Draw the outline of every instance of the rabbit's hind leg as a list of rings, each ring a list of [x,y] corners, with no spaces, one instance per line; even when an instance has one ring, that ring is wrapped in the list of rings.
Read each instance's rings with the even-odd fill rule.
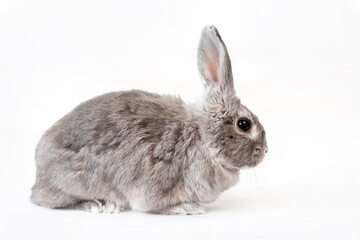
[[[32,189],[31,199],[35,204],[46,207],[51,208],[67,208],[77,203],[79,200],[67,194],[62,191],[43,184],[35,184],[35,185]]]

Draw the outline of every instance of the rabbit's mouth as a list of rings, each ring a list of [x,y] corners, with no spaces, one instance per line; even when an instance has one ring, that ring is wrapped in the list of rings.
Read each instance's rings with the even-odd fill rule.
[[[255,147],[255,149],[250,162],[249,161],[248,167],[254,167],[258,165],[264,158],[264,157],[268,150],[267,146],[263,147],[265,148],[257,147]]]
[[[217,152],[214,148],[208,147],[208,150],[210,150],[210,154],[215,160],[218,163],[226,170],[236,172],[240,170],[254,167],[261,163],[264,158],[265,155],[268,150],[266,142],[265,143],[253,145],[251,149],[242,149],[248,154],[244,154],[242,151],[239,155],[244,157],[237,158],[233,158],[225,156],[221,156],[218,151]]]
[[[225,169],[229,171],[235,171],[251,168],[256,166],[261,163],[264,158],[265,154],[267,151],[267,146],[263,147],[255,147],[254,151],[251,156],[244,161],[244,159],[236,162],[228,161],[223,160],[225,159],[220,158],[216,158],[219,164]]]
[[[252,168],[257,166],[257,164],[258,166],[261,161],[262,163],[263,157],[261,159],[261,157],[259,158],[258,156],[254,156],[255,159],[253,159],[248,163],[240,167],[240,169],[243,169],[241,170]]]

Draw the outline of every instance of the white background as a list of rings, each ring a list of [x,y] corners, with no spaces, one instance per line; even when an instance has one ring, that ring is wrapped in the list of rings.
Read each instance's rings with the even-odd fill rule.
[[[356,0],[321,1],[315,0],[197,1],[49,1],[1,0],[0,5],[0,177],[0,239],[253,239],[360,239],[360,107],[359,85],[360,77],[360,2]],[[82,101],[106,92],[130,89],[141,89],[159,93],[178,94],[187,101],[193,101],[202,94],[202,86],[198,77],[196,62],[196,51],[201,29],[208,24],[215,24],[227,45],[232,60],[236,91],[243,102],[259,117],[267,132],[269,151],[263,163],[256,168],[242,171],[239,184],[227,191],[214,203],[206,206],[208,213],[200,216],[163,216],[132,212],[126,212],[116,215],[92,215],[86,212],[70,210],[51,210],[33,205],[29,200],[30,190],[35,178],[34,149],[42,133],[61,117]]]

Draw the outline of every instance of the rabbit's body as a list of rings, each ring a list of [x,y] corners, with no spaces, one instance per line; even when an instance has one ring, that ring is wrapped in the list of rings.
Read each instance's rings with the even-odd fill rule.
[[[239,169],[243,167],[253,167],[261,162],[267,150],[265,132],[257,117],[241,104],[234,91],[230,60],[225,46],[215,27],[209,26],[203,29],[198,51],[198,68],[205,87],[204,98],[194,104],[187,104],[177,97],[159,95],[137,90],[111,93],[100,96],[83,103],[61,119],[44,134],[37,147],[35,156],[37,169],[36,179],[31,198],[35,203],[52,208],[77,208],[100,212],[117,212],[130,208],[141,211],[169,214],[197,214],[205,212],[200,203],[213,201],[225,190],[237,182]]]
[[[236,183],[238,176],[237,172],[226,170],[211,155],[206,142],[202,140],[200,123],[203,115],[194,115],[196,106],[186,104],[179,98],[148,93],[141,91],[131,91],[105,94],[83,103],[59,121],[44,134],[38,145],[36,153],[37,173],[37,181],[33,189],[32,199],[39,204],[54,208],[77,204],[87,200],[103,200],[130,206],[134,209],[142,211],[158,211],[163,210],[164,206],[175,206],[180,203],[199,202],[208,202],[213,200],[224,190]]]

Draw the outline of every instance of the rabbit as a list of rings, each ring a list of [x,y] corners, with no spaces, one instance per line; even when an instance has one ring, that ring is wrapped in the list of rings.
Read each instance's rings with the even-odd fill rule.
[[[225,45],[215,26],[210,25],[203,28],[198,48],[198,69],[204,86],[203,97],[193,103],[185,103],[181,98],[167,95],[160,95],[139,90],[111,92],[84,102],[62,118],[43,134],[36,148],[35,156],[36,164],[36,180],[32,188],[31,199],[35,204],[51,208],[65,208],[85,210],[94,213],[118,213],[125,210],[132,210],[150,213],[172,215],[189,215],[206,213],[203,204],[214,201],[221,193],[238,182],[240,169],[259,165],[268,149],[264,128],[255,115],[241,103],[235,92],[230,59]]]

